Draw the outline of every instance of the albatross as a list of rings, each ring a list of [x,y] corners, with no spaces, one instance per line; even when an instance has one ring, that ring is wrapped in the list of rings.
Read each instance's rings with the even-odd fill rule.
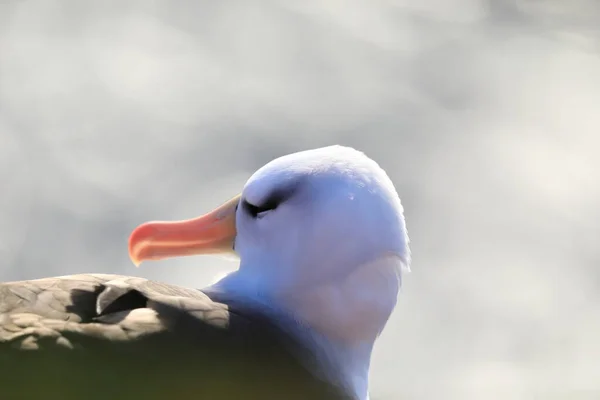
[[[254,173],[237,196],[208,214],[187,220],[147,222],[132,230],[128,244],[129,256],[136,266],[145,261],[204,254],[233,253],[239,257],[239,268],[211,286],[197,290],[125,275],[85,274],[0,283],[0,389],[2,399],[22,399],[368,399],[368,376],[373,347],[396,305],[403,270],[409,269],[410,254],[403,210],[399,196],[385,170],[363,153],[349,147],[331,146],[291,154],[273,160]]]

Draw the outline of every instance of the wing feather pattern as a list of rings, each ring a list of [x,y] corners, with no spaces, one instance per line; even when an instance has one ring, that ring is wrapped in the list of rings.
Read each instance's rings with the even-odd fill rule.
[[[0,376],[1,398],[12,399],[168,399],[343,399],[338,388],[315,379],[291,354],[298,354],[296,345],[258,314],[222,300],[215,301],[201,291],[150,281],[142,278],[100,274],[82,274],[17,282],[0,283]]]

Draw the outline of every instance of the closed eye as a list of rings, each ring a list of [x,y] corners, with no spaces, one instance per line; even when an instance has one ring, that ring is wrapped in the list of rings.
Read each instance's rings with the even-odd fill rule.
[[[269,212],[274,210],[291,197],[295,193],[298,188],[298,181],[293,184],[273,190],[269,195],[260,205],[256,205],[249,202],[244,198],[241,202],[243,209],[254,218],[260,218]]]
[[[266,212],[271,211],[277,208],[280,202],[274,201],[268,201],[260,206],[253,205],[244,199],[242,203],[243,208],[254,218],[260,217],[262,215]]]

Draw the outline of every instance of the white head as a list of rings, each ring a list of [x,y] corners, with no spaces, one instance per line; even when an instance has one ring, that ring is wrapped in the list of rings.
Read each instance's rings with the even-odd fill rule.
[[[356,266],[390,254],[398,256],[399,260],[408,265],[410,256],[402,206],[390,178],[375,162],[362,153],[348,147],[333,146],[291,154],[275,159],[254,173],[245,185],[237,212],[237,236],[234,248],[241,258],[240,270],[255,275],[273,290],[288,291],[347,277]]]
[[[401,268],[410,264],[410,254],[402,205],[393,184],[383,169],[361,152],[341,145],[295,153],[273,160],[254,173],[245,185],[242,194],[210,214],[189,221],[148,223],[137,228],[130,239],[130,253],[134,262],[167,257],[230,250],[233,239],[241,261],[239,270],[217,284],[227,290],[238,292],[278,308],[302,321],[317,334],[344,349],[356,349],[362,354],[349,357],[364,358],[361,373],[367,374],[372,343],[383,328],[395,305],[400,285]]]

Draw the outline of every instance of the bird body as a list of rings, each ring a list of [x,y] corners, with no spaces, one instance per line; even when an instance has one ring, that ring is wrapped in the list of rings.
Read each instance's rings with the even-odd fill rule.
[[[297,354],[308,355],[302,345],[285,334],[264,315],[246,304],[221,296],[217,302],[201,291],[126,276],[95,274],[85,274],[0,284],[0,358],[3,399],[105,399],[111,395],[125,399],[203,398],[220,399],[270,399],[281,398],[350,399],[341,388],[313,378],[312,371],[298,362]]]
[[[133,277],[99,274],[83,274],[0,284],[0,358],[3,393],[26,399],[122,398],[301,399],[367,399],[369,366],[373,346],[394,308],[401,282],[401,268],[411,263],[401,201],[387,175],[374,161],[357,151],[339,145],[282,156],[259,169],[247,182],[241,194],[205,216],[181,221],[144,223],[135,229],[129,239],[129,253],[134,264],[171,257],[236,251],[240,259],[240,269],[201,291]]]

